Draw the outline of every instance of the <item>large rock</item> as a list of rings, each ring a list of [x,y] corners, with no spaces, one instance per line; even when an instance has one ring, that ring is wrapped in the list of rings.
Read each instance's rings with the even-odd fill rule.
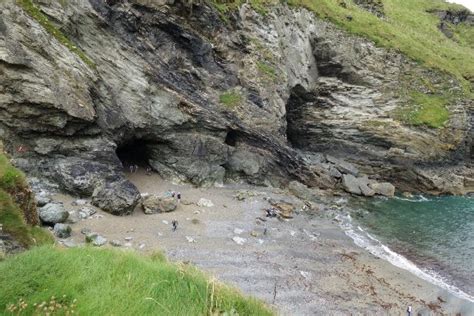
[[[54,229],[53,230],[55,235],[59,238],[67,238],[71,236],[71,232],[72,232],[71,226],[64,224],[58,223],[54,225]]]
[[[357,178],[350,174],[344,174],[343,177],[342,183],[344,190],[348,192],[353,194],[367,196],[369,197],[375,195],[375,191],[371,188],[370,188],[368,184],[372,182],[366,177],[361,177]]]
[[[395,186],[390,183],[386,182],[382,183],[373,183],[369,184],[370,188],[375,192],[375,194],[381,195],[389,197],[393,197],[395,194]]]
[[[105,181],[94,190],[92,197],[92,204],[104,210],[105,211],[115,215],[126,215],[132,213],[141,198],[138,189],[129,181],[125,179],[118,179],[120,180],[109,181]]]
[[[321,192],[319,192],[315,189],[309,188],[305,185],[297,181],[291,181],[288,185],[288,187],[289,191],[297,197],[303,200],[312,201],[319,201],[321,197]]]
[[[41,220],[44,224],[53,225],[57,223],[64,223],[67,219],[69,215],[69,214],[64,207],[62,203],[49,203],[39,209],[39,216]]]
[[[176,199],[172,197],[165,197],[154,195],[150,195],[143,200],[142,205],[143,210],[145,214],[151,214],[174,211],[178,207],[178,203]]]

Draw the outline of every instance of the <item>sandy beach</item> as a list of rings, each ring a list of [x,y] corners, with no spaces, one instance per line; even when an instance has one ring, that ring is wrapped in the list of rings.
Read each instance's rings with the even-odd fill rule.
[[[182,193],[182,201],[175,212],[146,215],[138,207],[131,216],[118,217],[99,211],[88,219],[72,224],[73,234],[71,238],[78,246],[85,241],[80,229],[88,228],[104,236],[109,240],[119,240],[125,248],[132,248],[140,252],[148,253],[161,250],[173,261],[181,261],[195,265],[221,281],[233,285],[246,294],[260,298],[272,306],[279,315],[406,315],[407,306],[411,305],[415,315],[473,315],[474,305],[379,258],[356,246],[352,240],[346,236],[328,207],[321,205],[318,212],[305,210],[302,201],[278,189],[237,185],[205,189],[163,181],[156,173],[150,176],[140,172],[127,175],[142,193],[162,194],[170,190]],[[288,220],[266,217],[264,209],[269,207],[269,199],[286,201],[295,205],[298,211]],[[76,199],[66,195],[56,195],[55,200],[62,201],[69,210],[81,208],[70,204]],[[213,206],[209,207],[197,205],[201,197],[212,201]],[[176,231],[172,231],[172,220],[179,222]]]

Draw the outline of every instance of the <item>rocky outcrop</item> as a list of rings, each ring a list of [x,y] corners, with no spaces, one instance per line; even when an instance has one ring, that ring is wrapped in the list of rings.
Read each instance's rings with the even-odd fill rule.
[[[139,195],[135,187],[123,177],[123,166],[133,164],[148,165],[165,177],[205,186],[231,181],[245,181],[256,184],[283,186],[293,179],[311,187],[333,189],[339,187],[344,173],[348,172],[341,162],[333,163],[330,158],[319,160],[314,153],[327,151],[336,159],[350,160],[357,165],[356,170],[379,181],[393,179],[408,189],[429,190],[422,181],[405,181],[405,170],[435,170],[440,162],[451,165],[463,164],[472,147],[467,141],[470,128],[465,99],[454,99],[449,105],[451,116],[445,128],[438,130],[401,124],[393,113],[407,102],[406,98],[391,87],[402,87],[410,76],[427,78],[435,88],[449,89],[454,94],[461,89],[456,81],[446,75],[426,70],[396,52],[378,48],[367,40],[349,35],[305,10],[276,4],[264,18],[245,4],[225,23],[214,8],[204,3],[187,4],[177,0],[171,5],[135,1],[106,1],[91,0],[76,2],[41,1],[36,3],[43,14],[83,52],[87,59],[59,41],[13,1],[2,1],[0,27],[0,133],[18,166],[33,176],[48,178],[70,193],[86,197],[93,195],[94,204],[114,214],[129,214],[138,203]],[[410,82],[412,89],[423,91],[423,85]]]
[[[435,10],[430,12],[437,15],[440,19],[440,22],[438,26],[439,30],[449,38],[453,38],[453,33],[450,25],[458,25],[462,23],[472,26],[474,26],[474,14],[468,10]]]

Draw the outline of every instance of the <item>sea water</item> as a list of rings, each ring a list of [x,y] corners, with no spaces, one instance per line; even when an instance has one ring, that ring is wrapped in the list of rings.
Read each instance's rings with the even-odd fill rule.
[[[347,235],[353,238],[358,245],[367,249],[374,254],[389,261],[393,264],[410,271],[422,278],[438,285],[474,303],[474,198],[449,196],[443,197],[434,197],[416,196],[411,198],[398,197],[392,198],[376,198],[355,202],[352,211],[347,214],[343,223]]]

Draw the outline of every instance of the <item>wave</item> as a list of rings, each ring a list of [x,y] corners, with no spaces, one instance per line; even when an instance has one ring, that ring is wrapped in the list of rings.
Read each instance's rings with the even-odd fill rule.
[[[345,215],[340,214],[336,216],[345,234],[348,236],[354,241],[356,245],[367,250],[372,254],[391,263],[393,265],[410,272],[420,278],[448,291],[458,297],[474,303],[474,297],[464,292],[455,286],[449,284],[440,276],[435,271],[425,270],[421,269],[412,262],[403,256],[395,252],[367,232],[359,226],[355,230],[352,224],[352,219],[349,214]]]
[[[393,199],[405,201],[412,202],[416,203],[421,202],[433,201],[433,199],[428,198],[422,195],[415,195],[411,197],[406,197],[396,196],[392,197],[395,198]]]

